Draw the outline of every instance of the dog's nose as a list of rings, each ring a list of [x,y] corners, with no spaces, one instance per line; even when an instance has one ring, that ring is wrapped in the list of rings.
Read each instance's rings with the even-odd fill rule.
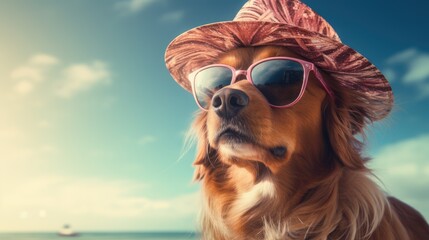
[[[212,105],[217,115],[222,118],[229,119],[235,117],[241,110],[247,106],[249,102],[249,98],[246,93],[240,90],[227,88],[223,88],[215,93],[212,99]]]

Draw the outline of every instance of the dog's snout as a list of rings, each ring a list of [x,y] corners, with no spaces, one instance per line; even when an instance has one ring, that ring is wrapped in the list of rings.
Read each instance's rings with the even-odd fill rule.
[[[222,118],[229,119],[234,117],[243,109],[247,106],[249,102],[249,98],[247,94],[240,90],[228,88],[225,88],[220,90],[213,96],[212,101],[212,105],[217,115]]]

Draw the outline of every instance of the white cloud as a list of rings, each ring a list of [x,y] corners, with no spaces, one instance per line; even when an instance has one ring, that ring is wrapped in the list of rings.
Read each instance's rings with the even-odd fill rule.
[[[398,71],[404,71],[400,78],[403,83],[407,84],[416,88],[419,93],[417,98],[424,98],[429,96],[429,53],[419,51],[413,48],[411,48],[398,53],[389,58],[386,62],[388,67],[385,73],[386,77],[396,78],[398,74]],[[392,70],[394,69],[400,69],[398,70]]]
[[[24,95],[28,94],[33,91],[35,84],[34,82],[28,81],[21,81],[15,85],[14,88],[17,93]]]
[[[148,144],[156,141],[156,137],[155,137],[151,135],[147,135],[142,137],[138,140],[138,144],[141,145],[146,145]]]
[[[10,78],[14,81],[13,86],[13,90],[20,95],[26,95],[37,90],[43,81],[57,86],[54,92],[56,95],[64,98],[68,98],[73,96],[79,92],[88,90],[93,88],[96,86],[109,84],[111,75],[110,70],[105,62],[101,61],[94,61],[90,63],[75,63],[68,66],[59,66],[59,60],[54,56],[47,54],[36,54],[28,59],[26,63],[13,69],[10,73]],[[58,78],[61,82],[55,82]]]
[[[429,218],[429,207],[427,204],[429,200],[429,135],[425,135],[414,138],[401,141],[385,147],[377,153],[371,163],[371,167],[375,170],[376,175],[381,179],[389,193],[405,202],[410,204],[419,210],[427,218]]]
[[[86,178],[78,174],[74,176],[66,176],[53,173],[54,168],[47,166],[55,166],[63,156],[62,150],[53,144],[45,143],[34,144],[30,139],[36,140],[30,133],[18,128],[13,123],[3,122],[0,117],[0,122],[5,123],[0,125],[0,144],[2,148],[0,156],[0,231],[54,231],[65,223],[71,223],[75,229],[83,231],[105,230],[109,229],[114,231],[145,230],[193,230],[195,225],[199,203],[198,194],[194,193],[165,197],[156,197],[158,190],[153,188],[148,183],[130,180],[117,180],[109,178]]]
[[[404,77],[404,82],[407,83],[417,83],[424,82],[429,79],[429,54],[423,53],[421,53],[421,54],[410,61],[408,66],[408,70]]]
[[[407,49],[392,56],[386,61],[389,64],[395,64],[404,63],[411,60],[416,56],[419,54],[417,50],[413,48],[409,48],[411,49]]]
[[[121,12],[123,14],[133,14],[141,11],[153,4],[157,2],[156,0],[122,0],[124,1],[117,2],[115,6],[115,8]]]
[[[160,20],[164,22],[173,23],[181,21],[184,17],[185,16],[185,12],[182,10],[176,10],[178,11],[169,12],[162,15]]]
[[[58,64],[59,60],[55,57],[47,54],[36,54],[29,59],[26,63],[12,70],[10,75],[12,79],[19,80],[25,80],[33,82],[39,82],[45,80],[46,76],[46,72],[53,66]]]
[[[37,54],[30,58],[29,62],[33,65],[42,66],[50,66],[58,64],[59,60],[55,57],[47,54]]]
[[[407,163],[405,164],[400,164],[392,166],[391,165],[388,169],[387,167],[387,173],[391,175],[405,177],[411,177],[417,174],[418,172],[418,167],[416,164],[412,163]]]
[[[12,79],[21,80],[25,80],[33,82],[39,82],[43,80],[44,80],[44,75],[45,69],[34,66],[25,65],[17,68],[12,71],[10,75]]]
[[[49,230],[68,221],[87,230],[101,229],[122,230],[138,229],[145,230],[158,229],[171,230],[171,223],[187,222],[181,227],[188,230],[193,228],[199,204],[199,193],[194,193],[181,195],[168,198],[152,198],[143,196],[151,189],[145,184],[140,182],[99,179],[74,178],[58,176],[44,176],[34,178],[0,190],[2,201],[0,207],[0,219],[1,225],[0,230],[14,231],[19,223],[20,230],[44,229]],[[130,227],[130,223],[137,224]],[[27,220],[22,223],[22,219]]]
[[[408,139],[385,147],[377,154],[375,158],[375,162],[383,163],[383,165],[378,165],[392,172],[390,174],[397,175],[398,171],[392,169],[400,169],[402,168],[404,172],[408,172],[413,168],[413,171],[420,174],[422,170],[422,167],[429,163],[429,135],[424,135],[412,139]],[[417,170],[410,166],[417,166]],[[400,173],[400,175],[406,176],[409,174],[404,174]],[[427,180],[429,181],[429,177]]]
[[[64,151],[54,144],[44,142],[25,129],[20,128],[14,119],[0,118],[0,144],[1,148],[0,159],[0,231],[54,231],[65,223],[71,223],[75,229],[84,231],[109,229],[121,231],[136,230],[193,230],[195,225],[199,203],[198,194],[192,193],[166,197],[156,197],[159,189],[154,189],[147,183],[131,180],[117,180],[109,178],[86,178],[79,174],[72,176],[58,175],[68,170],[63,168],[58,174],[53,173],[59,160],[63,158]],[[52,126],[49,122],[43,120],[39,122],[41,127]],[[7,116],[13,115],[10,110],[6,110]],[[34,125],[40,125],[36,121]]]
[[[17,82],[14,87],[14,89],[18,94],[26,95],[32,92],[36,87],[39,84],[47,79],[47,74],[52,70],[53,66],[57,65],[59,61],[56,57],[46,54],[41,53],[30,57],[28,61],[22,65],[12,70],[10,74],[11,79]]]
[[[61,97],[68,98],[74,95],[79,92],[88,90],[98,85],[103,84],[110,84],[110,72],[105,62],[99,61],[95,61],[90,64],[76,64],[72,65],[65,69],[63,74],[64,78],[60,84],[58,88],[56,93]]]

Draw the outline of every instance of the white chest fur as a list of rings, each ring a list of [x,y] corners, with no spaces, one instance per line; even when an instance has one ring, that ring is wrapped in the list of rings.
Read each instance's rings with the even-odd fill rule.
[[[239,194],[238,197],[234,203],[232,208],[231,213],[237,216],[241,216],[249,210],[261,202],[262,200],[273,199],[276,191],[275,186],[271,178],[267,177],[259,182],[253,186],[247,191]]]

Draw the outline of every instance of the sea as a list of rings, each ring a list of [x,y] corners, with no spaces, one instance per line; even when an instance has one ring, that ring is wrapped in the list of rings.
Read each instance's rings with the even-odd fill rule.
[[[84,232],[79,234],[79,236],[73,237],[63,237],[59,236],[55,233],[0,233],[0,240],[195,240],[200,239],[198,234],[194,233],[182,232],[136,232],[132,233],[114,232],[100,232],[94,233],[88,232],[86,233]]]

